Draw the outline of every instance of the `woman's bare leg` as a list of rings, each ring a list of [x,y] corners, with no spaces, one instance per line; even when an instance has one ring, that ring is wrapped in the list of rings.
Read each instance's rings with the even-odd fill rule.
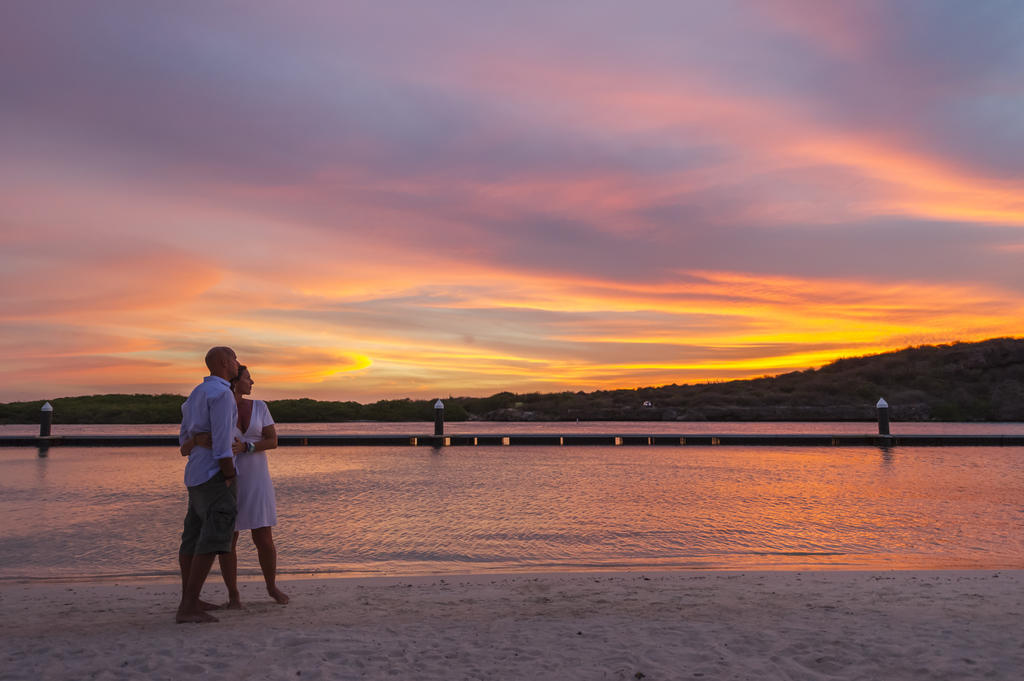
[[[228,609],[242,609],[239,592],[237,585],[237,544],[239,533],[236,531],[233,536],[231,553],[219,554],[219,563],[223,579],[228,592],[229,600],[225,607]]]
[[[276,575],[277,553],[273,539],[271,526],[252,529],[252,537],[257,549],[260,566],[266,583],[268,593],[278,604],[285,604],[289,603],[289,597],[276,587]]]

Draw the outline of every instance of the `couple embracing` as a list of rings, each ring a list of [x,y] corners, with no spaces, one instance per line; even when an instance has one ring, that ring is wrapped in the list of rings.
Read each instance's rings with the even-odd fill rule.
[[[182,455],[188,456],[185,472],[185,484],[188,489],[188,506],[179,552],[179,563],[182,581],[182,595],[176,616],[176,622],[216,622],[216,618],[207,611],[221,607],[200,600],[200,594],[215,558],[219,556],[221,570],[229,595],[228,608],[241,608],[237,582],[237,541],[240,530],[251,529],[269,595],[278,603],[285,604],[289,599],[276,585],[276,552],[271,529],[276,523],[276,506],[265,451],[277,447],[276,430],[268,409],[263,401],[243,399],[251,392],[253,383],[247,367],[240,365],[231,347],[213,347],[205,357],[210,374],[193,391],[182,406],[182,421],[179,437]]]

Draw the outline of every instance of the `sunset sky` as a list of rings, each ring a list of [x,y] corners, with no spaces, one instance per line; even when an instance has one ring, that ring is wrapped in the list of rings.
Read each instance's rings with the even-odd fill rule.
[[[231,344],[256,379],[255,396],[357,400],[649,386],[776,374],[903,346],[1024,334],[1024,2],[919,0],[836,2],[792,0],[282,2],[13,0],[0,10],[0,402],[111,392],[186,393],[205,373],[201,358],[210,345]]]

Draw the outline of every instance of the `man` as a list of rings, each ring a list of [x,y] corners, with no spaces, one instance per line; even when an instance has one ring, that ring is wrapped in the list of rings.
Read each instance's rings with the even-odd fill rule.
[[[209,349],[205,359],[210,374],[195,388],[182,406],[182,421],[179,436],[180,443],[200,432],[211,433],[212,447],[195,446],[192,450],[185,469],[185,484],[188,489],[188,510],[184,523],[179,558],[182,580],[182,596],[176,616],[176,622],[215,622],[219,620],[207,612],[212,607],[200,601],[200,593],[217,554],[230,553],[237,510],[234,463],[232,445],[237,416],[237,407],[228,382],[238,374],[239,364],[232,348],[220,346]]]

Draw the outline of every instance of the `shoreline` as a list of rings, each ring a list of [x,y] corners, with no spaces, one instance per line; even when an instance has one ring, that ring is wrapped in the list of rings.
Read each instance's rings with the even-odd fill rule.
[[[556,679],[726,679],[1015,678],[1024,664],[1024,647],[1016,634],[1024,609],[1024,570],[699,570],[677,571],[623,571],[312,578],[283,578],[280,585],[293,599],[287,607],[271,603],[257,580],[240,582],[246,611],[219,612],[221,623],[179,626],[172,621],[178,595],[178,583],[2,583],[0,594],[6,616],[0,621],[8,661],[0,679],[155,678],[253,678]],[[203,597],[219,602],[223,587],[212,574]]]
[[[925,574],[948,572],[1024,572],[1024,565],[1012,562],[1001,564],[981,564],[978,560],[944,561],[919,560],[908,562],[878,556],[876,560],[853,562],[761,562],[733,563],[717,560],[704,563],[697,561],[638,564],[589,564],[517,565],[501,564],[485,567],[460,564],[446,568],[432,564],[401,568],[393,566],[377,569],[338,568],[278,569],[278,579],[293,581],[323,580],[330,581],[375,580],[466,579],[522,576],[559,577],[578,575],[600,575],[746,573],[886,573],[912,572]],[[18,575],[0,576],[0,587],[22,585],[146,585],[179,584],[179,572],[168,569],[160,572],[81,575],[59,575],[37,576]],[[240,566],[237,575],[238,583],[262,583],[262,573],[258,567]],[[222,584],[218,565],[216,561],[205,584]],[[834,554],[842,559],[850,556]]]

